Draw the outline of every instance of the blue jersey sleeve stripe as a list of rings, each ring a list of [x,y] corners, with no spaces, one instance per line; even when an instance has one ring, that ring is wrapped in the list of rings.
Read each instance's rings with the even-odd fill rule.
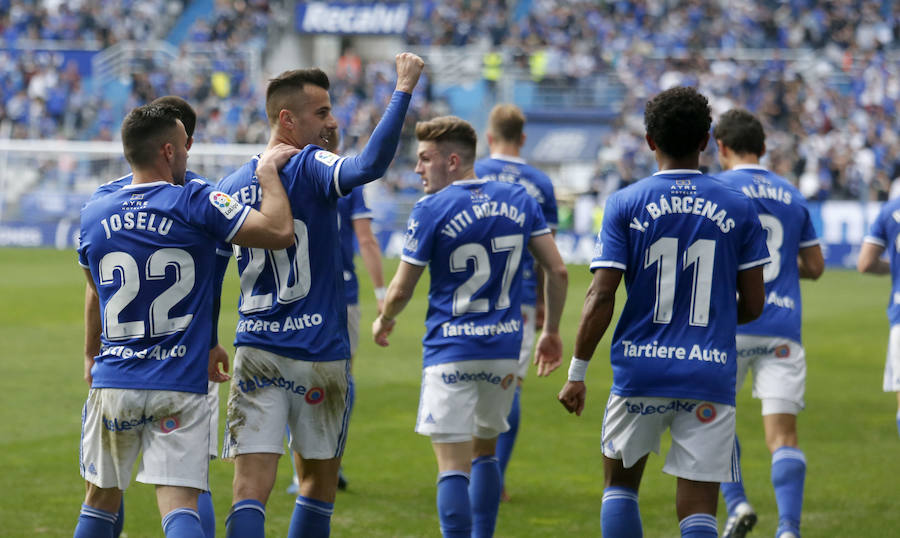
[[[361,212],[352,214],[351,216],[351,220],[364,219],[374,219],[374,213],[371,211],[367,211],[365,212]]]
[[[535,237],[537,236],[549,234],[551,233],[551,229],[549,228],[545,228],[538,230],[534,231],[531,233],[531,237]]]
[[[219,248],[216,249],[216,254],[220,256],[227,257],[231,257],[232,253],[232,251]]]
[[[410,264],[418,266],[423,267],[428,265],[428,261],[424,261],[413,258],[407,255],[402,255],[400,260]]]
[[[610,268],[619,269],[625,271],[627,268],[626,264],[618,262],[612,261],[602,260],[591,262],[590,267],[591,270],[599,268]]]
[[[770,256],[762,259],[746,263],[738,266],[738,271],[742,271],[758,266],[763,265],[771,261]]]
[[[243,224],[247,216],[251,210],[250,206],[245,206],[244,209],[234,225],[228,235],[225,239],[226,242],[230,242],[234,236]]]
[[[797,245],[801,248],[804,248],[817,245],[820,244],[820,240],[817,238],[811,240],[803,242],[801,242]]]
[[[875,244],[879,246],[884,247],[886,246],[886,243],[881,239],[877,237],[869,235],[868,235],[864,237],[863,242],[866,242]]]
[[[346,194],[341,191],[340,187],[339,176],[341,167],[343,162],[346,158],[341,158],[336,163],[333,175],[333,180],[336,193],[337,193],[338,197],[344,197]]]

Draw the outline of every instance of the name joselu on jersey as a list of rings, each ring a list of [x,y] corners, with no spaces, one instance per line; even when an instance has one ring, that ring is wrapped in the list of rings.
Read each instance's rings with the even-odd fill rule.
[[[466,208],[453,216],[448,223],[446,223],[440,233],[455,239],[460,232],[477,219],[481,219],[491,217],[505,217],[514,222],[521,227],[524,227],[526,215],[524,211],[515,206],[502,202],[491,201],[478,204],[472,204],[471,209],[475,216],[474,219]]]
[[[728,233],[735,225],[735,221],[727,216],[725,209],[718,210],[718,204],[700,197],[686,196],[669,196],[661,195],[658,203],[648,203],[645,208],[654,221],[662,216],[672,214],[692,214],[705,217],[714,222],[723,233]],[[648,223],[639,223],[636,218],[631,227],[644,232]]]
[[[151,232],[157,233],[162,236],[168,235],[173,222],[170,218],[159,216],[153,212],[143,211],[127,212],[122,215],[114,214],[101,220],[107,239],[110,239],[112,232],[117,232],[121,230],[145,230]]]

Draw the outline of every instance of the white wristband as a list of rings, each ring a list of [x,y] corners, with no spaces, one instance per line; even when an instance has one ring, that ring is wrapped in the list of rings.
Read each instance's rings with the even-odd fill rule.
[[[571,360],[568,372],[568,380],[571,381],[583,382],[584,381],[587,368],[590,361],[579,359],[573,356]]]
[[[374,289],[374,293],[376,300],[384,300],[386,296],[386,288],[382,286]]]

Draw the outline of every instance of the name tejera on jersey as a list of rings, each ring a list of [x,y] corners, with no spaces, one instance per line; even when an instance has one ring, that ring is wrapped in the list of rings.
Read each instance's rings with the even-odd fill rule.
[[[169,217],[159,216],[155,213],[146,211],[139,211],[135,212],[127,212],[121,215],[117,214],[113,214],[108,217],[100,220],[105,232],[106,238],[110,240],[112,232],[118,232],[122,230],[143,230],[156,233],[162,236],[168,235],[171,229],[173,221]]]
[[[645,344],[638,344],[628,340],[622,340],[623,356],[629,358],[654,358],[663,359],[694,360],[704,362],[712,362],[723,364],[727,363],[727,354],[724,350],[710,349],[702,349],[699,344],[694,344],[690,349],[680,346],[673,346],[659,345],[658,341]]]
[[[524,227],[526,216],[525,211],[517,207],[503,202],[490,201],[477,204],[472,204],[470,213],[468,209],[464,209],[453,216],[440,232],[451,238],[456,238],[459,232],[460,232],[477,219],[482,219],[490,217],[505,217],[514,222],[521,227]]]
[[[238,322],[236,332],[266,332],[275,333],[302,330],[311,327],[322,325],[324,319],[322,315],[318,313],[312,314],[305,314],[297,316],[288,316],[281,322],[256,319],[245,319]]]
[[[735,221],[729,217],[724,209],[718,209],[718,204],[700,197],[684,196],[669,196],[661,195],[658,203],[651,202],[646,204],[645,208],[653,220],[669,214],[692,214],[705,217],[714,222],[723,233],[728,233],[735,227]],[[647,222],[641,223],[636,217],[629,227],[642,231],[646,230]]]

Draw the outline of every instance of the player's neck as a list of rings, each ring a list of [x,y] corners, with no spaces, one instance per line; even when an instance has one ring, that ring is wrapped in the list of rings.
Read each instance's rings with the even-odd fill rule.
[[[502,155],[514,157],[520,157],[520,145],[512,142],[504,141],[495,141],[489,147],[491,155]]]
[[[734,169],[742,165],[750,165],[759,166],[760,162],[759,157],[751,154],[746,154],[742,155],[736,155],[732,157],[729,163],[729,169]]]
[[[699,169],[699,154],[694,154],[684,157],[675,158],[656,151],[656,158],[658,165],[660,171],[667,170],[695,170]]]
[[[143,184],[164,181],[170,183],[174,183],[171,170],[167,167],[157,166],[145,168],[133,168],[132,173],[132,184]]]
[[[279,144],[286,144],[301,149],[302,149],[308,144],[302,144],[296,140],[288,133],[284,132],[279,129],[274,129],[271,133],[266,150],[271,149]]]
[[[474,167],[470,167],[460,171],[460,173],[455,175],[451,182],[478,179],[474,171]]]

